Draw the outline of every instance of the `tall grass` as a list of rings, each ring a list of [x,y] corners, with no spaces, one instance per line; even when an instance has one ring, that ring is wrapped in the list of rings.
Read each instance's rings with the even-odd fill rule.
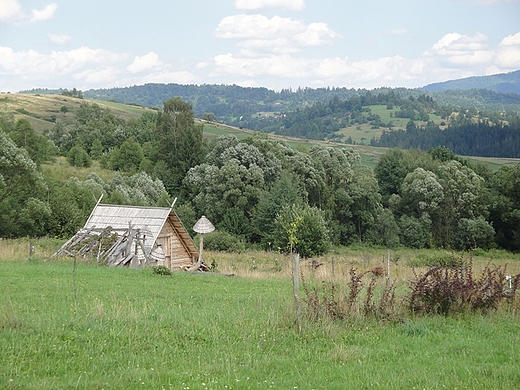
[[[138,388],[161,389],[343,389],[374,388],[378,389],[449,388],[469,389],[514,388],[520,380],[520,319],[518,313],[505,310],[483,316],[475,314],[458,317],[407,317],[399,321],[384,323],[365,318],[349,321],[327,319],[305,320],[299,332],[293,307],[290,275],[284,257],[263,257],[257,252],[236,256],[208,253],[218,264],[218,269],[234,271],[235,276],[229,277],[209,273],[201,275],[178,273],[168,276],[155,274],[150,270],[102,267],[81,261],[76,269],[77,312],[74,316],[73,264],[71,259],[51,260],[5,260],[0,262],[0,388],[41,389],[71,388],[86,389]],[[304,265],[304,272],[313,283],[319,283],[322,277],[338,278],[340,255],[336,254],[334,274],[324,269],[332,265],[322,258],[324,265],[314,268]],[[350,260],[362,268],[364,259],[349,256]],[[380,260],[373,256],[370,267]]]

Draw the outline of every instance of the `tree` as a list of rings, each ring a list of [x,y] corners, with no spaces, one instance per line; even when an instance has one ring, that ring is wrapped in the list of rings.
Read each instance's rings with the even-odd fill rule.
[[[401,206],[409,216],[420,217],[424,214],[432,215],[439,207],[441,202],[444,197],[443,187],[439,182],[437,176],[433,172],[425,170],[422,168],[416,168],[413,172],[408,174],[405,178],[402,184],[400,193],[401,197]]]
[[[520,251],[520,163],[513,166],[503,166],[492,175],[489,185],[491,190],[490,211],[489,219],[493,226],[496,232],[495,241],[500,247],[515,251]]]
[[[157,162],[162,161],[165,163],[166,170],[156,170],[158,177],[162,179],[168,192],[172,195],[181,192],[181,184],[189,169],[202,163],[204,159],[205,148],[204,147],[202,125],[195,125],[193,112],[191,104],[184,102],[181,98],[177,97],[164,102],[163,112],[159,112],[156,133]]]
[[[89,167],[92,165],[92,161],[90,157],[86,151],[80,146],[73,146],[67,154],[67,160],[71,166],[82,167]]]
[[[46,189],[46,185],[41,174],[38,170],[36,164],[30,158],[27,152],[24,148],[17,147],[13,141],[4,132],[0,130],[0,204],[10,197],[23,197],[28,193],[34,193]]]
[[[217,227],[227,218],[227,228],[238,234],[236,227],[231,227],[230,222],[239,218],[241,228],[248,228],[241,233],[249,239],[254,230],[250,222],[254,208],[258,202],[264,184],[263,171],[255,163],[247,167],[240,164],[238,160],[232,159],[220,168],[214,165],[202,164],[193,168],[188,172],[185,182],[186,188],[192,199],[196,209],[199,213],[207,216],[214,222]],[[244,218],[250,221],[246,224]],[[238,210],[228,211],[234,208]]]
[[[296,204],[284,207],[276,219],[276,239],[273,245],[284,251],[288,251],[292,249],[303,257],[310,257],[319,256],[326,253],[330,247],[330,241],[328,231],[323,213],[320,209],[303,204]]]
[[[473,219],[463,218],[459,220],[454,240],[457,248],[464,250],[479,248],[486,250],[492,247],[495,231],[491,225],[481,216]]]
[[[28,120],[24,119],[19,119],[11,130],[7,130],[10,137],[18,147],[24,148],[28,153],[30,158],[39,166],[43,163],[50,160],[55,154],[55,150],[54,146],[46,137],[39,134],[33,129]]]
[[[454,238],[461,218],[472,220],[482,217],[487,217],[486,190],[484,186],[484,180],[468,167],[463,165],[457,161],[451,160],[438,167],[438,172],[439,182],[442,186],[444,195],[436,214],[435,218],[432,217],[433,223],[433,233],[437,245],[446,246],[454,245]]]
[[[431,246],[431,220],[427,214],[423,214],[421,217],[417,217],[405,215],[402,215],[399,220],[399,232],[401,244],[411,248],[421,249],[422,248],[427,248]]]
[[[409,169],[405,159],[405,151],[398,149],[392,149],[383,155],[382,155],[374,169],[375,175],[378,181],[381,193],[385,199],[386,199],[393,194],[398,194],[403,180],[409,172]]]
[[[351,212],[352,214],[352,223],[355,228],[356,236],[360,242],[365,242],[367,231],[372,228],[382,207],[378,184],[371,170],[364,166],[358,165],[354,171],[353,180],[348,189],[349,195],[352,200]]]
[[[400,228],[390,209],[381,209],[378,214],[373,225],[368,229],[367,236],[367,240],[373,244],[383,246],[389,248],[395,248],[399,243]]]
[[[112,152],[110,156],[110,164],[111,168],[118,171],[127,172],[134,172],[138,171],[141,163],[144,157],[142,149],[139,143],[132,138],[130,138],[123,143],[120,148],[115,148]]]
[[[277,216],[281,211],[285,207],[292,204],[303,204],[304,200],[299,190],[297,179],[291,173],[284,171],[279,179],[268,189],[261,192],[257,205],[253,212],[253,218],[252,223],[254,227],[256,235],[265,248],[271,249],[275,239],[275,221]]]

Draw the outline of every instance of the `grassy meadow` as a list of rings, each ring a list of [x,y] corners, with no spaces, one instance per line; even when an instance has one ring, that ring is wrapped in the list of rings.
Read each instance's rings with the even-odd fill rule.
[[[96,104],[105,109],[109,109],[115,115],[127,120],[133,118],[138,118],[144,113],[151,110],[146,108],[132,105],[128,105],[111,102],[89,100],[60,95],[34,94],[20,94],[0,93],[0,114],[13,115],[15,120],[22,119],[27,119],[36,132],[42,132],[52,128],[57,120],[67,125],[73,123],[75,119],[75,113],[79,108],[82,103]]]
[[[353,124],[338,131],[337,133],[345,138],[351,137],[356,144],[365,145],[369,145],[372,138],[379,138],[385,128],[387,130],[389,129],[382,126],[374,129],[370,123],[365,123],[363,124]],[[372,105],[374,106],[369,106],[371,114],[377,115],[381,118],[381,122],[385,124],[391,122],[392,122],[394,130],[401,129],[406,129],[406,126],[409,121],[409,118],[399,118],[394,116],[395,113],[401,109],[397,107],[390,109],[385,105]],[[437,115],[430,113],[429,116],[431,121],[440,126],[443,120]],[[419,126],[425,126],[427,122],[418,120],[414,122]]]
[[[252,251],[236,254],[206,252],[206,262],[214,264],[221,273],[193,274],[181,272],[168,276],[157,275],[150,269],[111,268],[79,260],[75,268],[71,258],[49,259],[61,242],[53,240],[1,240],[0,245],[0,341],[0,388],[13,389],[291,389],[514,389],[520,381],[520,317],[518,304],[486,314],[469,314],[458,316],[413,316],[405,314],[398,320],[384,322],[359,317],[341,321],[304,319],[298,328],[292,293],[290,258],[279,254]],[[352,265],[362,270],[386,264],[388,252],[356,248],[337,251],[315,261],[323,264],[316,269],[310,267],[311,260],[302,261],[302,271],[308,283],[318,285],[324,281],[343,281]],[[447,255],[441,252],[414,251],[391,251],[390,274],[403,292],[411,275],[411,263],[419,267],[431,257]],[[489,261],[508,265],[511,274],[520,272],[520,257],[502,252],[487,252],[475,257],[476,270]],[[29,244],[36,246],[33,255],[29,259]]]

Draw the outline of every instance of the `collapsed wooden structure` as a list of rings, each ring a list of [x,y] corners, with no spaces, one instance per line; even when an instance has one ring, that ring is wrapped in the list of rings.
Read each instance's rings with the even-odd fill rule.
[[[173,209],[173,204],[170,208],[158,207],[126,206],[118,205],[100,204],[100,199],[83,227],[55,253],[55,256],[65,255],[95,258],[97,262],[113,266],[126,266],[137,267],[162,265],[172,270],[207,270],[206,264],[197,262],[199,253],[192,239],[179,218]]]

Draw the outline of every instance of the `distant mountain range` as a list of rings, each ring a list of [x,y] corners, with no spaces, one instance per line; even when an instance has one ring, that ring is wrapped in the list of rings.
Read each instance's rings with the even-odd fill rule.
[[[133,104],[161,109],[165,100],[178,96],[193,105],[195,116],[202,118],[205,113],[211,113],[224,122],[229,122],[233,118],[261,112],[288,112],[297,110],[317,102],[326,103],[335,98],[344,100],[364,96],[368,93],[374,95],[392,92],[398,94],[401,98],[418,97],[425,94],[430,95],[439,105],[452,105],[460,107],[494,110],[520,110],[520,70],[509,73],[460,79],[426,85],[422,88],[411,89],[405,88],[377,88],[372,90],[347,88],[303,88],[275,91],[260,87],[242,87],[235,85],[211,85],[149,84],[119,88],[101,89],[93,89],[83,92],[84,98],[105,101],[111,101],[127,104]],[[62,89],[54,90],[42,89],[35,89],[21,93],[60,94],[69,91]]]
[[[512,72],[487,76],[478,76],[430,84],[423,87],[422,90],[433,92],[442,92],[450,90],[460,90],[485,89],[500,93],[512,93],[520,95],[520,70]]]

